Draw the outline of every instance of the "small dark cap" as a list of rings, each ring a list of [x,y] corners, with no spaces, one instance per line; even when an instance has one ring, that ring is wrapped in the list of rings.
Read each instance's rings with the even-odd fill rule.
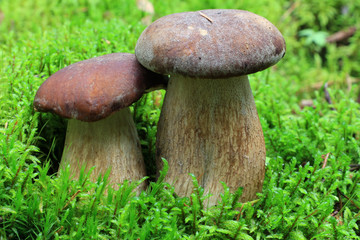
[[[96,121],[105,118],[114,112],[130,105],[141,97],[146,89],[152,88],[158,85],[166,84],[166,77],[152,72],[146,69],[138,63],[134,54],[124,53],[114,53],[75,63],[60,70],[48,78],[40,87],[36,94],[34,101],[35,110],[43,112],[51,112],[66,118],[71,118],[83,121]]]
[[[138,40],[135,51],[135,55],[141,64],[152,71],[163,74],[176,74],[193,77],[212,78],[220,78],[244,75],[263,70],[277,63],[285,55],[285,41],[278,29],[266,19],[253,13],[240,10],[233,10],[213,9],[194,12],[177,13],[160,18],[145,29]]]

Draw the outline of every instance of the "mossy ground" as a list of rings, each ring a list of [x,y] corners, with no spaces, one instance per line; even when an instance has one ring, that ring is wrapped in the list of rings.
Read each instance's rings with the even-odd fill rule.
[[[152,1],[155,12],[152,16],[139,9],[134,1],[60,0],[5,0],[0,3],[0,239],[267,239],[358,239],[360,234],[358,226],[360,218],[359,160],[360,116],[358,99],[360,76],[360,31],[356,31],[354,36],[335,43],[326,43],[326,36],[353,26],[359,29],[360,2],[355,0],[295,1],[282,0],[278,1],[262,0],[256,1],[214,0],[202,1],[192,0]],[[67,171],[57,177],[57,165],[61,155],[67,121],[52,115],[33,112],[32,102],[37,89],[48,76],[71,63],[113,52],[133,52],[138,37],[145,27],[141,20],[150,15],[152,20],[171,13],[210,8],[235,8],[248,10],[268,18],[283,34],[287,43],[287,52],[283,60],[273,67],[249,77],[265,136],[267,152],[266,176],[263,191],[255,202],[237,203],[241,190],[230,194],[225,185],[222,200],[217,207],[205,209],[202,202],[205,198],[194,177],[194,191],[191,198],[180,198],[175,195],[170,184],[162,182],[162,178],[151,184],[149,190],[137,196],[130,192],[137,184],[124,183],[117,192],[106,188],[106,177],[94,183],[88,181],[85,173],[76,181],[70,181]],[[163,92],[158,95],[147,95],[132,107],[142,143],[145,158],[148,163],[153,163],[156,128]],[[303,106],[303,100],[311,100],[309,106]],[[102,194],[107,189],[108,195]]]

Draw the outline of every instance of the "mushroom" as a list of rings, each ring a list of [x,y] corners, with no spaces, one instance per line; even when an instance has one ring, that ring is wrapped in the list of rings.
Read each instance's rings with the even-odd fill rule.
[[[174,183],[175,191],[181,196],[189,196],[193,190],[192,180],[188,173],[193,173],[198,179],[200,186],[204,187],[206,193],[213,193],[208,202],[210,206],[216,204],[223,189],[221,182],[225,182],[232,192],[243,186],[241,201],[248,201],[256,198],[256,193],[261,191],[265,172],[265,146],[263,134],[247,75],[267,68],[278,62],[285,55],[285,41],[276,27],[263,17],[247,11],[214,9],[195,12],[177,13],[160,18],[146,28],[138,40],[135,50],[135,54],[139,62],[148,69],[157,73],[170,75],[169,81],[158,125],[157,142],[157,167],[162,168],[162,158],[168,159],[169,169],[166,181]]]
[[[65,118],[69,118],[63,154],[60,165],[60,170],[70,164],[70,172],[75,178],[79,177],[81,168],[84,164],[87,170],[95,166],[90,179],[95,180],[99,175],[104,173],[111,167],[109,182],[114,187],[126,179],[133,180],[138,180],[146,176],[145,166],[142,155],[139,139],[129,106],[140,98],[147,89],[165,84],[166,78],[158,74],[149,71],[140,65],[133,54],[121,53],[113,53],[72,64],[60,70],[47,79],[40,87],[37,92],[34,101],[35,110],[42,112],[51,112]],[[139,189],[144,189],[144,182]]]

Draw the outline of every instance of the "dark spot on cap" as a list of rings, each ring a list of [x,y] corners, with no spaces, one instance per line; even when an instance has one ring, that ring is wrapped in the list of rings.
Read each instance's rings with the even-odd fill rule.
[[[198,12],[189,12],[172,14],[159,19],[145,29],[138,40],[135,51],[135,55],[141,64],[152,71],[163,74],[176,74],[193,77],[216,78],[230,77],[249,74],[262,70],[276,63],[284,56],[285,48],[285,41],[278,29],[266,19],[250,12],[239,10],[230,10],[215,9]],[[212,20],[211,24],[203,15]]]

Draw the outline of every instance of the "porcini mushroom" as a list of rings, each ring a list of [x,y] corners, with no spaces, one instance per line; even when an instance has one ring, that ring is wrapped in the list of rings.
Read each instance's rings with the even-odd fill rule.
[[[133,54],[123,53],[113,53],[72,64],[60,70],[48,78],[40,87],[36,94],[34,101],[34,106],[37,111],[54,113],[69,119],[68,123],[64,150],[60,165],[60,170],[69,164],[71,173],[77,179],[82,166],[86,165],[86,170],[95,166],[91,176],[94,181],[99,175],[104,173],[111,167],[109,181],[114,187],[126,179],[133,180],[138,180],[146,176],[145,166],[143,160],[139,139],[131,113],[128,107],[142,96],[146,90],[166,82],[166,78],[150,71],[140,65]],[[144,188],[146,184],[141,184],[140,189]]]
[[[160,18],[145,29],[138,40],[135,50],[135,54],[139,62],[148,69],[157,73],[170,75],[169,81],[158,126],[157,141],[157,163],[159,170],[162,166],[162,158],[168,159],[169,167],[167,181],[174,184],[175,190],[180,196],[190,196],[193,186],[189,173],[195,174],[206,193],[214,194],[209,200],[209,205],[215,205],[223,188],[220,181],[225,182],[232,192],[239,187],[244,187],[241,201],[247,201],[256,198],[256,193],[261,191],[265,172],[265,147],[263,134],[247,75],[267,68],[278,62],[285,55],[285,41],[276,27],[263,17],[247,11],[213,9],[194,12],[177,13]]]

